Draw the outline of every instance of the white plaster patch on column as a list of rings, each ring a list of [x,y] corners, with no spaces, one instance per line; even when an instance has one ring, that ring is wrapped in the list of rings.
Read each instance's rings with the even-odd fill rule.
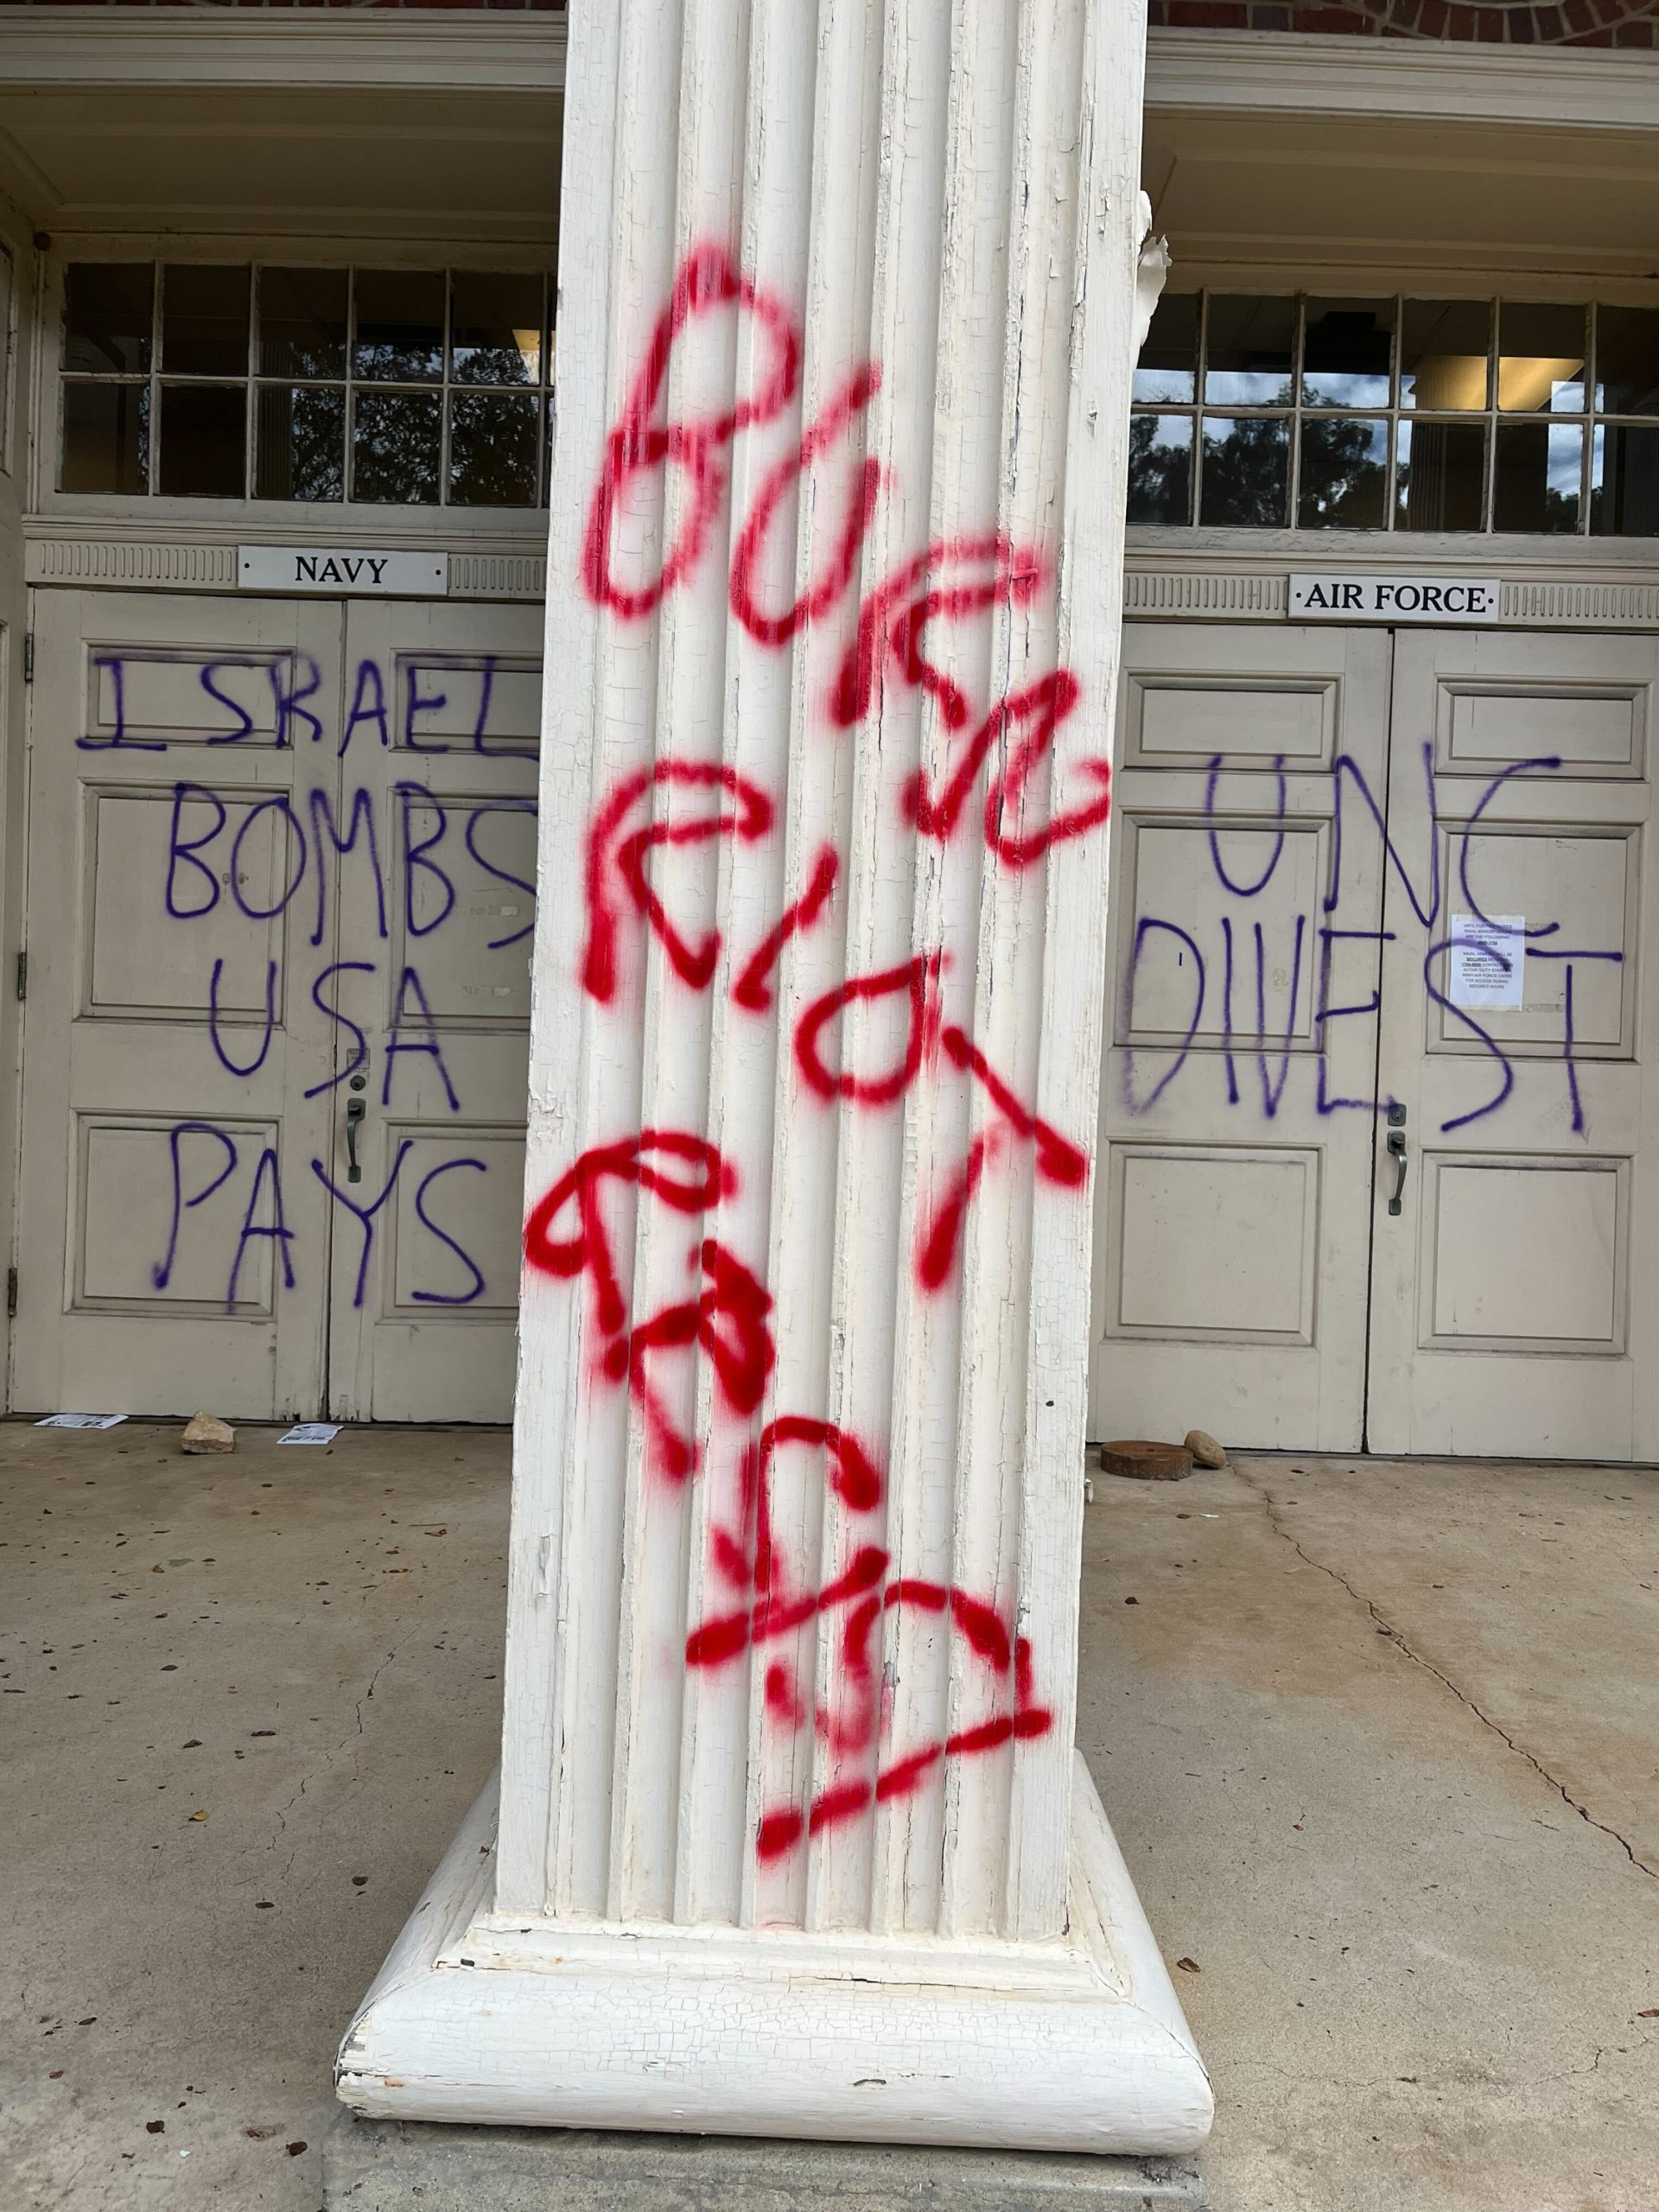
[[[1014,0],[590,0],[572,9],[562,238],[559,420],[550,552],[526,1236],[501,1794],[458,1840],[346,2039],[340,2094],[382,2115],[1151,2152],[1190,2149],[1208,2129],[1209,2087],[1073,1742],[1091,1178],[1103,982],[1106,836],[1136,276],[1142,10]]]

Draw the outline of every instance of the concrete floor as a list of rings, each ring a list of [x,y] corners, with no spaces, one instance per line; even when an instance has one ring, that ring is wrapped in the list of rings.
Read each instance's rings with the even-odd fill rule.
[[[1170,1487],[1099,1480],[1088,1518],[1080,1737],[1165,1949],[1217,2085],[1218,2123],[1203,2163],[1217,2212],[1647,2212],[1659,2201],[1659,1477],[1622,1471],[1258,1459]],[[0,1998],[0,2206],[314,2212],[336,2038],[495,1755],[505,1510],[506,1439],[477,1433],[347,1431],[327,1451],[276,1447],[274,1433],[245,1431],[233,1458],[184,1459],[174,1429],[135,1422],[101,1435],[0,1426],[0,1742],[6,1971]]]

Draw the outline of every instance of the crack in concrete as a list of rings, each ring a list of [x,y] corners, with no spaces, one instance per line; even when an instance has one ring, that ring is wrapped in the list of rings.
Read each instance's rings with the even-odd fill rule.
[[[1234,2056],[1229,2064],[1232,2073],[1267,2072],[1302,2086],[1371,2092],[1403,2085],[1441,2096],[1472,2088],[1499,2092],[1525,2078],[1481,2075],[1471,2079],[1454,2072],[1414,2075],[1394,2075],[1355,2078],[1311,2070],[1308,2066],[1285,2066],[1252,2054]],[[1553,2082],[1580,2080],[1598,2072],[1610,2049],[1618,2049],[1622,2056],[1626,2047],[1597,2044],[1590,2063],[1548,2076]]]
[[[1261,1499],[1269,1526],[1310,1567],[1332,1579],[1357,1604],[1363,1605],[1376,1626],[1409,1661],[1433,1678],[1516,1755],[1524,1760],[1581,1820],[1617,1843],[1634,1868],[1653,1879],[1659,1880],[1659,1870],[1640,1857],[1628,1840],[1615,1828],[1595,1817],[1541,1761],[1433,1662],[1414,1648],[1405,1637],[1341,1571],[1312,1556],[1282,1522],[1271,1492],[1235,1464],[1235,1471],[1244,1485]]]
[[[287,1815],[305,1796],[311,1781],[318,1779],[349,1752],[354,1764],[365,1731],[364,1707],[372,1698],[383,1675],[396,1660],[403,1648],[424,1624],[413,1623],[397,1639],[373,1670],[364,1692],[353,1703],[354,1732],[329,1751],[301,1777],[297,1789],[276,1815],[278,1834],[286,1833]],[[290,1872],[302,1843],[297,1837],[277,1880],[285,1879]],[[266,1848],[275,1849],[277,1838],[272,1836]]]

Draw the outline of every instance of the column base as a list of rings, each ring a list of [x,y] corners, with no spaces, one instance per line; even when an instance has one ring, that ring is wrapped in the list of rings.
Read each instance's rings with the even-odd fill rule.
[[[1166,2157],[1197,2149],[1213,2116],[1210,2085],[1085,1765],[1075,1766],[1069,1935],[1053,1944],[825,1936],[537,1920],[493,1912],[494,1783],[475,1804],[346,2035],[335,2074],[340,2097],[357,2113],[377,2119]]]
[[[1201,2212],[1207,2202],[1198,2171],[1185,2161],[918,2147],[785,2142],[745,2138],[454,2126],[355,2119],[343,2114],[323,2146],[324,2212],[405,2212],[416,2202],[423,2212],[912,2212],[923,2202],[933,2212]]]

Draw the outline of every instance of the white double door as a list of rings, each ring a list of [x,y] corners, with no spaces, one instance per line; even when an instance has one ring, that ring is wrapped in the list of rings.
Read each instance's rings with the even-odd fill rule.
[[[504,1421],[512,1407],[521,1215],[540,672],[540,611],[530,607],[38,593],[30,715],[22,1140],[10,1402],[14,1408],[404,1421]]]
[[[1641,926],[1655,901],[1648,748],[1659,686],[1659,644],[1646,636],[1141,625],[1128,629],[1115,817],[1113,990],[1102,1109],[1090,1428],[1096,1435],[1171,1435],[1198,1425],[1237,1446],[1621,1459],[1659,1459],[1659,1370],[1639,1356],[1659,1322],[1659,1111],[1654,992]]]

